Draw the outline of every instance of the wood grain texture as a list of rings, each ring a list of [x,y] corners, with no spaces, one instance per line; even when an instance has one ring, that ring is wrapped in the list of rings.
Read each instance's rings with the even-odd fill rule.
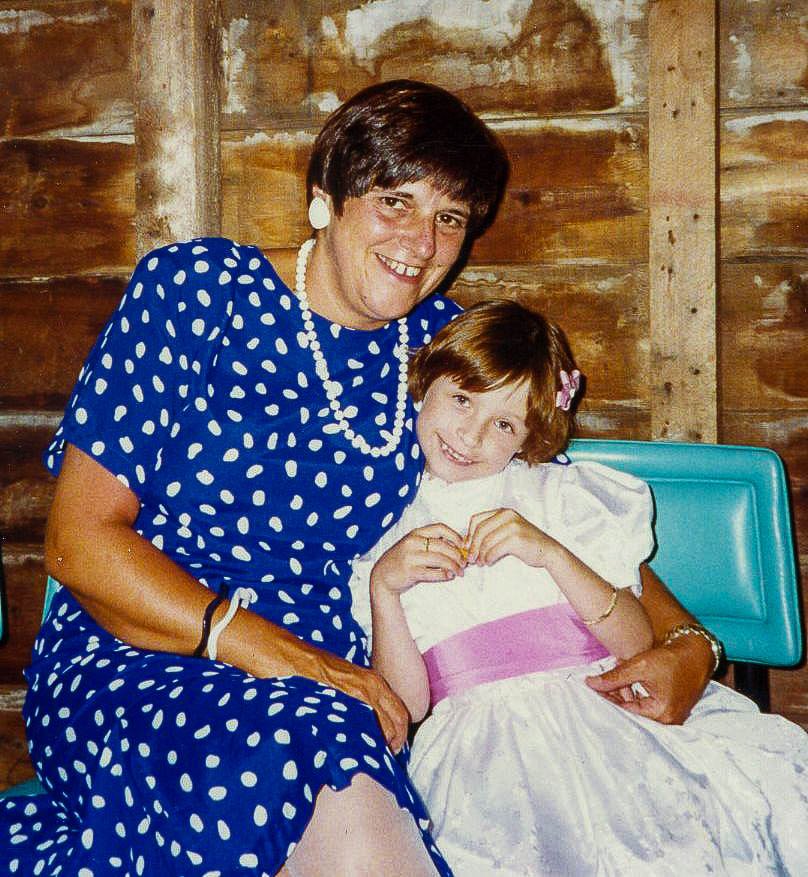
[[[369,3],[341,0],[317,3],[283,2],[258,5],[247,0],[222,0],[222,16],[225,35],[225,63],[222,101],[224,129],[258,129],[281,120],[307,117],[317,121],[357,90],[380,80],[399,78],[423,79],[451,89],[479,111],[540,115],[644,108],[647,73],[646,17],[644,3],[579,3],[568,0],[537,0],[517,4],[500,0],[450,0],[429,4],[407,0],[377,0]]]
[[[722,405],[725,411],[776,411],[808,414],[808,259],[791,261],[723,263],[721,267],[720,328]]]
[[[0,308],[3,316],[0,322],[0,408],[39,411],[46,409],[57,410],[63,408],[83,362],[104,325],[117,306],[126,284],[126,276],[88,276],[35,280],[0,280]]]
[[[714,5],[703,0],[659,0],[649,9],[649,237],[651,357],[650,362],[652,435],[653,439],[713,442],[717,440],[716,330],[715,91]]]
[[[44,526],[53,493],[54,481],[43,465],[41,457],[61,419],[61,410],[52,412],[10,411],[0,411],[0,531],[4,539],[19,542],[42,543],[44,536]]]
[[[30,779],[34,776],[34,770],[28,755],[24,724],[21,711],[26,690],[17,683],[0,683],[0,792],[20,782]]]
[[[722,114],[720,130],[721,259],[804,259],[808,243],[808,108],[757,113],[747,112]]]
[[[494,127],[512,158],[512,173],[498,217],[492,227],[475,243],[471,260],[492,263],[646,263],[648,240],[647,195],[647,144],[645,127],[630,117],[601,117],[574,122],[569,120],[498,124]],[[305,215],[304,176],[313,139],[311,132],[294,128],[282,133],[258,132],[244,138],[227,138],[223,144],[223,231],[227,236],[267,248],[295,247],[310,234]]]
[[[751,107],[796,106],[808,102],[808,29],[806,25],[807,10],[804,1],[786,2],[779,0],[723,0],[720,4],[720,56],[719,77],[722,107]]]
[[[8,629],[8,636],[0,650],[0,683],[23,684],[22,670],[30,663],[31,651],[41,618],[46,580],[42,543],[21,543],[5,541],[2,547],[3,573]]]
[[[132,142],[16,139],[0,142],[0,189],[5,209],[0,210],[0,276],[26,278],[130,270],[134,262],[134,237],[132,227],[134,207],[134,150]]]
[[[4,137],[105,135],[131,133],[133,126],[130,72],[130,2],[126,0],[2,0],[0,4],[0,131]]]
[[[132,10],[136,156],[135,217],[137,255],[141,256],[158,246],[199,236],[215,236],[220,233],[221,217],[219,118],[219,24],[217,0],[187,0],[182,4],[169,0],[133,0]]]

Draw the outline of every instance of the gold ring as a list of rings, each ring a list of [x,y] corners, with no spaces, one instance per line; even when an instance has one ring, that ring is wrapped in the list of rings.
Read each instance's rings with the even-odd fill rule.
[[[430,539],[429,537],[425,537],[425,550],[428,554],[429,550],[429,545]]]

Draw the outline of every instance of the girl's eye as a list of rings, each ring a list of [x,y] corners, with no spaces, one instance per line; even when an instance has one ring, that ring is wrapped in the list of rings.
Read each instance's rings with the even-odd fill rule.
[[[465,407],[469,404],[469,398],[465,395],[461,393],[455,393],[452,397],[460,406]]]
[[[514,430],[512,424],[506,420],[497,420],[496,423],[497,429],[503,432],[513,434]]]

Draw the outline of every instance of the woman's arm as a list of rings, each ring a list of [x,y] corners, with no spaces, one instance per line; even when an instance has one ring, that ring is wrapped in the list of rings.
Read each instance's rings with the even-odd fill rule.
[[[703,637],[694,635],[680,637],[666,645],[661,645],[666,633],[679,623],[695,622],[694,618],[684,609],[647,564],[642,564],[641,571],[643,590],[641,601],[652,622],[656,646],[624,662],[611,671],[598,676],[587,678],[587,682],[593,689],[627,709],[664,723],[677,724],[683,723],[701,696],[712,674],[715,661],[711,648]],[[618,693],[635,682],[641,682],[649,696],[625,703]]]
[[[132,528],[140,508],[137,496],[94,460],[71,444],[67,447],[46,529],[45,562],[47,572],[64,584],[99,624],[117,637],[139,648],[189,655],[199,642],[203,613],[213,597],[210,591]],[[258,677],[300,675],[322,681],[370,704],[376,711],[386,737],[393,748],[400,748],[406,738],[407,716],[403,705],[380,676],[299,640],[295,635],[248,610],[240,609],[219,639],[218,658]],[[227,611],[225,602],[214,613],[213,623]]]
[[[478,513],[470,519],[468,538],[470,563],[492,564],[509,554],[532,566],[546,569],[578,615],[584,620],[593,619],[589,623],[592,634],[618,658],[628,658],[650,647],[653,642],[652,626],[645,610],[630,589],[622,588],[617,590],[566,547],[512,509],[507,508]]]

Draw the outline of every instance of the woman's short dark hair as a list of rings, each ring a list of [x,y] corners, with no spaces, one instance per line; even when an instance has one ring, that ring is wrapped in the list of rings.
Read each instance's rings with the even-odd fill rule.
[[[469,234],[477,236],[493,218],[508,176],[509,164],[504,148],[490,129],[455,95],[434,85],[410,80],[395,80],[373,85],[355,94],[328,118],[314,144],[307,175],[307,197],[311,200],[313,186],[317,186],[331,196],[335,211],[341,216],[345,198],[362,196],[375,187],[387,187],[428,179],[442,192],[470,207]]]
[[[455,380],[462,389],[473,392],[486,392],[510,384],[528,383],[526,422],[528,434],[517,456],[532,464],[548,461],[565,448],[574,430],[574,403],[567,410],[558,406],[556,394],[562,389],[561,371],[571,376],[576,366],[566,338],[557,324],[511,300],[491,300],[474,305],[441,329],[429,343],[417,351],[411,361],[409,372],[409,391],[416,402],[422,401],[430,385],[440,376]]]

